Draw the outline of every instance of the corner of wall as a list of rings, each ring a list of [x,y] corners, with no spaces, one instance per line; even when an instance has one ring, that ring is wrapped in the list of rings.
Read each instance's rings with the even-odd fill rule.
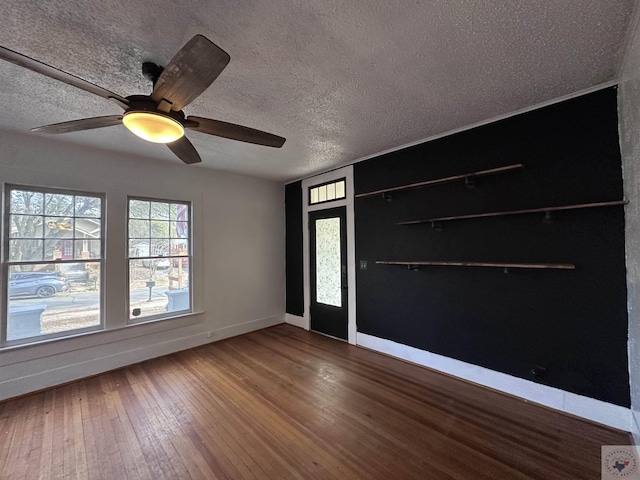
[[[286,313],[285,318],[285,323],[293,325],[306,330],[309,330],[309,327],[308,322],[303,316],[299,316]]]
[[[620,147],[622,159],[624,194],[629,203],[625,211],[625,238],[627,277],[627,301],[629,325],[628,334],[628,348],[631,403],[631,429],[636,445],[640,442],[640,295],[637,286],[640,282],[640,186],[639,182],[640,176],[640,34],[638,26],[640,25],[640,9],[636,7],[629,29],[625,54],[620,70],[620,80],[618,92],[618,106]]]

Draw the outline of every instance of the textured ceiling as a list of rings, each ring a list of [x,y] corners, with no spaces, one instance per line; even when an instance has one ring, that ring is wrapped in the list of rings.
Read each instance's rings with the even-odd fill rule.
[[[304,2],[289,0],[252,1],[240,0],[193,0],[186,2],[163,0],[98,1],[92,0],[2,0],[0,44],[83,78],[124,96],[150,93],[151,84],[141,76],[140,64],[147,59],[163,65],[196,33],[203,34],[230,54],[231,62],[210,88],[185,109],[185,113],[242,124],[288,138],[282,149],[261,147],[191,132],[187,134],[200,153],[204,164],[184,168],[208,167],[279,180],[299,178],[387,150],[615,80],[635,0],[437,0],[427,1],[359,0]],[[26,130],[36,126],[79,118],[122,113],[116,104],[0,60],[0,129]],[[130,134],[122,125],[98,130],[59,135],[57,139],[179,163],[165,146],[146,143]]]

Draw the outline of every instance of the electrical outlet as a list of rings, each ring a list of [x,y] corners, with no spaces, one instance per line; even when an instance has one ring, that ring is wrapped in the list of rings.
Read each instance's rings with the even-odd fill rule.
[[[360,270],[367,270],[367,260],[360,260]]]
[[[207,338],[211,338],[213,336],[213,332],[212,331],[208,331],[207,334]]]

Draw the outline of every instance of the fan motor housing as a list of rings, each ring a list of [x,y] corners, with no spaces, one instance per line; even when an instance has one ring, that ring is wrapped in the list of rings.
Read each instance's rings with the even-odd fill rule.
[[[178,111],[170,110],[169,112],[158,109],[158,102],[154,101],[150,96],[144,95],[134,95],[126,97],[129,102],[127,112],[137,111],[152,112],[160,113],[170,117],[182,124],[186,124],[184,111]]]

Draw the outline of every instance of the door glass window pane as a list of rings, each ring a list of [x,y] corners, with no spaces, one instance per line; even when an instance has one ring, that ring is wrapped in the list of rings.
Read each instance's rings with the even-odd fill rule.
[[[316,220],[315,228],[316,232],[316,250],[315,254],[316,262],[316,302],[322,303],[338,307],[342,307],[341,274],[340,235],[340,218],[336,218],[320,219]]]

